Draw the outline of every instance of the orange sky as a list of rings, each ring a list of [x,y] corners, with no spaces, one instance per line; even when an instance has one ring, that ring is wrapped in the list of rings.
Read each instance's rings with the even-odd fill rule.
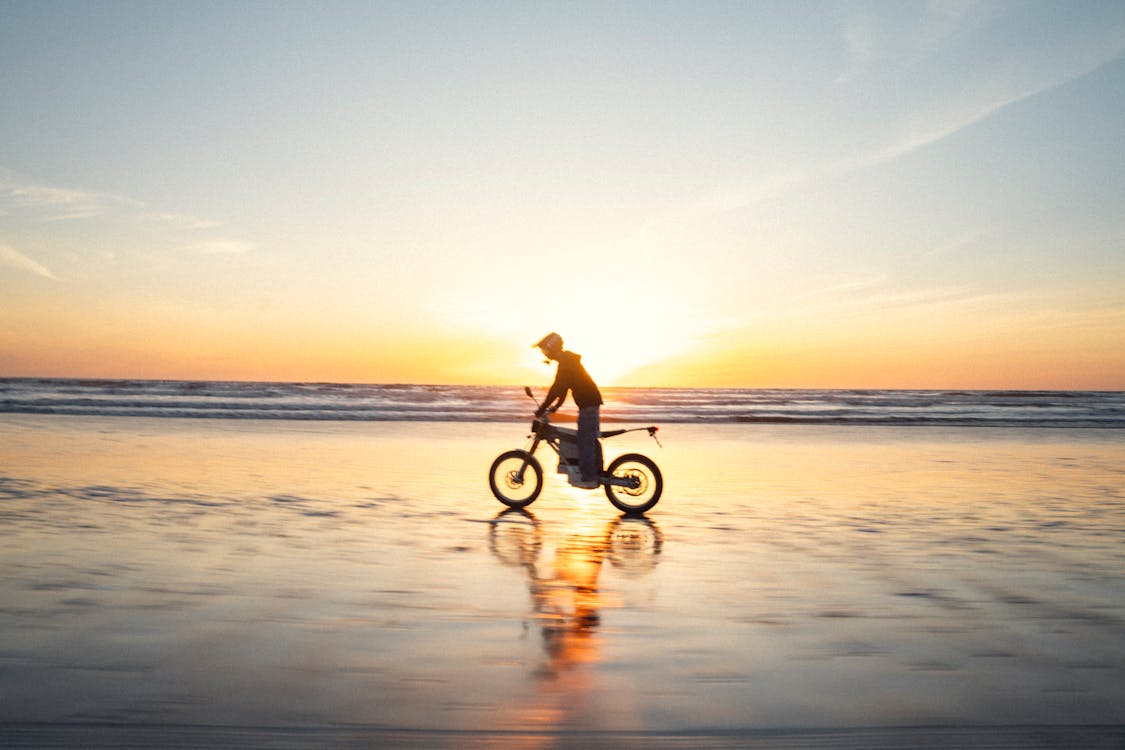
[[[224,5],[204,20],[188,7],[17,3],[0,28],[0,197],[0,375],[519,384],[551,377],[529,344],[557,329],[605,385],[1125,389],[1125,57],[1125,4],[928,4],[859,8],[844,4],[825,14],[804,3],[700,3],[624,6],[533,5],[535,21],[513,8],[390,6]]]

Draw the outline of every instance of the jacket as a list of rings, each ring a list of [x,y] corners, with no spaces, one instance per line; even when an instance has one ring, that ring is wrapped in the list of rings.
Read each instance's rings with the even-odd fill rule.
[[[603,401],[599,389],[581,363],[581,356],[568,351],[562,351],[559,356],[556,377],[543,403],[543,410],[556,408],[564,403],[568,392],[572,393],[574,401],[579,408],[601,405]]]

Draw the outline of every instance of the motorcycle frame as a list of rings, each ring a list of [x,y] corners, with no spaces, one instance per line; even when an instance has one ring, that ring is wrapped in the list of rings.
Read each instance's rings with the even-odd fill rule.
[[[531,427],[530,444],[526,451],[529,459],[533,457],[541,443],[545,443],[553,450],[560,460],[568,469],[568,477],[570,473],[570,467],[575,466],[561,453],[560,444],[563,439],[576,438],[576,433],[551,425],[548,415],[536,416]],[[604,459],[598,477],[599,485],[608,485],[632,488],[636,486],[636,479],[627,477],[618,477],[604,474]],[[658,428],[654,426],[636,428],[620,429],[600,432],[598,437],[600,454],[600,440],[631,432],[646,431],[655,439]],[[529,461],[525,460],[516,477],[522,482]]]

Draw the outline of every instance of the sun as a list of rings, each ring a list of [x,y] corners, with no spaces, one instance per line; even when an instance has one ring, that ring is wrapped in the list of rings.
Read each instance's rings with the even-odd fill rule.
[[[607,386],[622,385],[630,374],[644,367],[686,354],[693,350],[706,329],[692,324],[693,317],[669,306],[655,309],[650,305],[632,307],[625,301],[618,300],[607,304],[560,307],[538,312],[532,321],[521,325],[529,341],[525,364],[542,373],[544,357],[532,345],[548,332],[555,331],[563,337],[565,349],[582,355],[583,364],[598,384]]]
[[[563,337],[565,349],[581,355],[585,368],[600,386],[643,385],[628,379],[636,371],[693,353],[717,328],[722,319],[703,301],[695,300],[672,287],[659,285],[651,279],[645,283],[623,284],[611,277],[586,279],[576,287],[557,287],[540,295],[535,304],[513,307],[511,295],[486,295],[480,289],[445,300],[437,311],[440,324],[479,342],[487,341],[487,362],[479,369],[493,373],[486,378],[492,382],[523,384],[550,382],[554,375],[554,363],[545,364],[545,358],[533,345],[552,330]]]

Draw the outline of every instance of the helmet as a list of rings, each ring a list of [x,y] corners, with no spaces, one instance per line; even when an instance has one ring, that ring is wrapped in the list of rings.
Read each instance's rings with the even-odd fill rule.
[[[563,346],[563,339],[558,333],[552,332],[545,336],[533,346],[544,350],[556,349],[561,350]]]

